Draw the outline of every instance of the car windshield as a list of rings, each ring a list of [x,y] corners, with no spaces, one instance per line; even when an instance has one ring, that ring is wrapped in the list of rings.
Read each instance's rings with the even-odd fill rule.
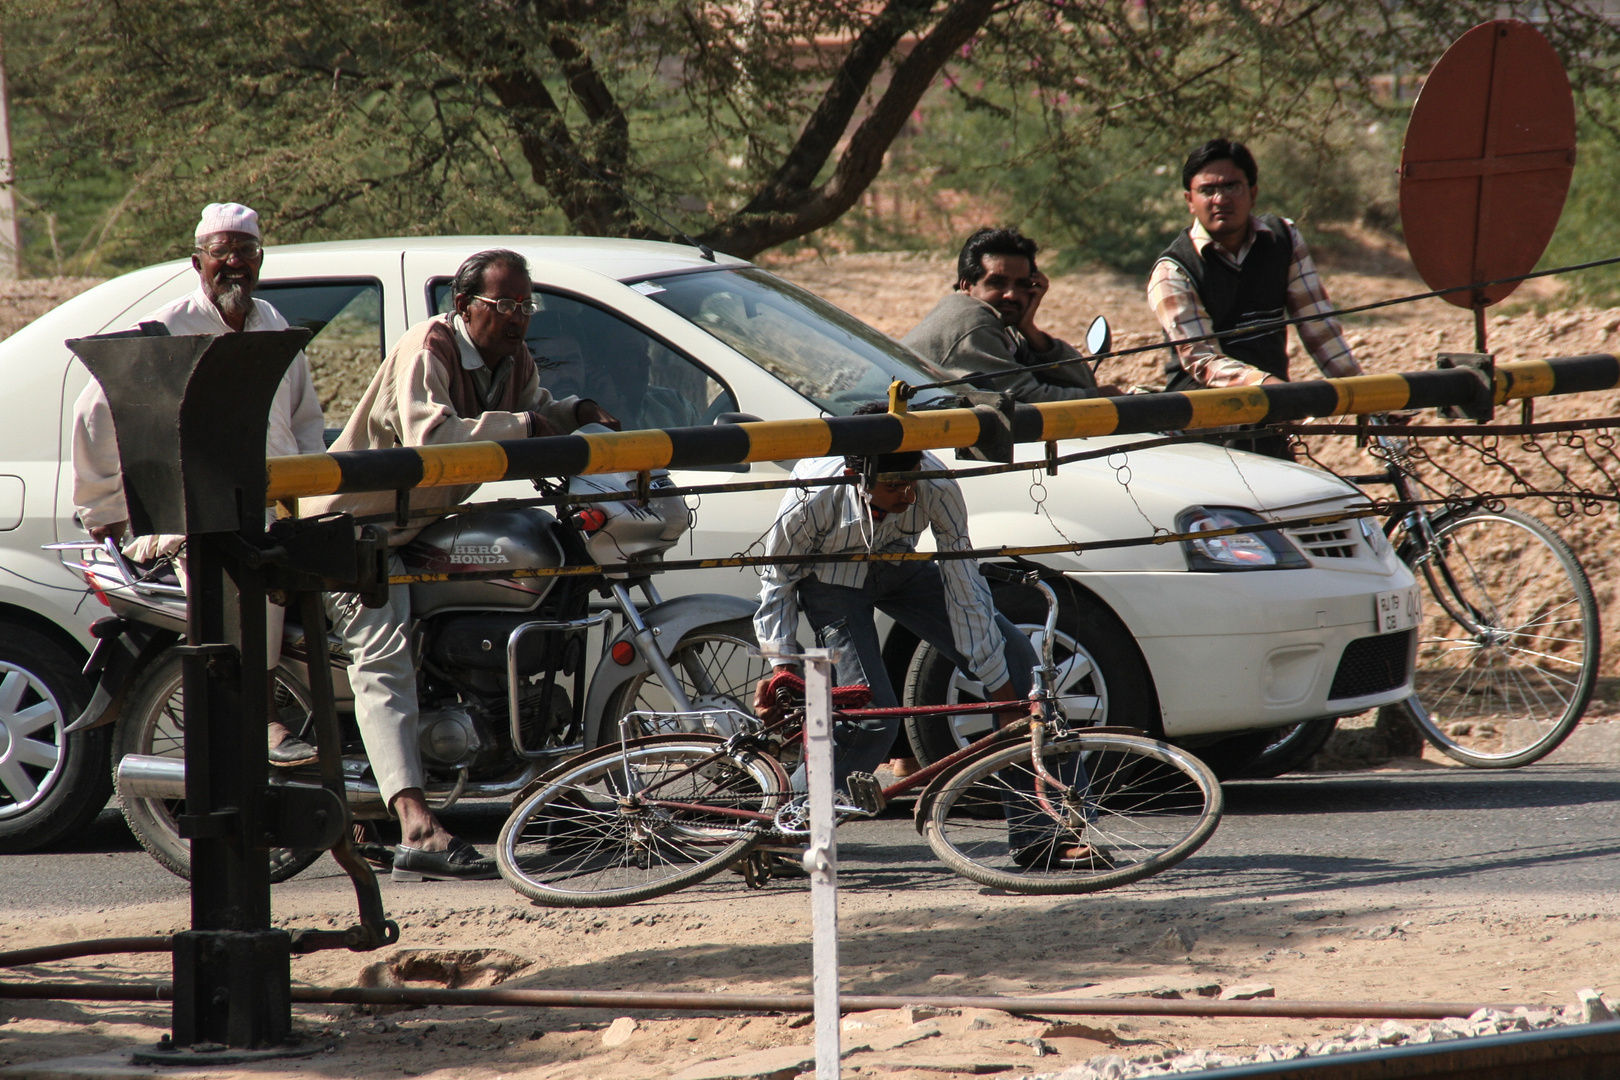
[[[903,345],[820,298],[757,267],[662,276],[631,286],[699,327],[777,377],[831,415],[848,415],[861,403],[886,400],[889,383],[896,378],[915,385],[949,377]],[[918,395],[918,404],[945,395],[941,390]]]

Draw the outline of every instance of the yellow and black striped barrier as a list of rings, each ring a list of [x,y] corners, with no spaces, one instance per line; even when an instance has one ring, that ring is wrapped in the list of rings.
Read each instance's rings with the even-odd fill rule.
[[[267,463],[267,501],[322,495],[669,468],[683,468],[851,454],[871,455],[900,451],[990,446],[1006,441],[1006,417],[989,406],[971,408],[594,434],[270,458]],[[1309,418],[1471,405],[1483,396],[1479,373],[1456,368],[1420,372],[1015,406],[1011,435],[1015,443],[1047,442],[1084,437],[1278,423]],[[1610,353],[1500,364],[1494,370],[1495,404],[1526,398],[1612,389],[1620,385],[1620,359]]]

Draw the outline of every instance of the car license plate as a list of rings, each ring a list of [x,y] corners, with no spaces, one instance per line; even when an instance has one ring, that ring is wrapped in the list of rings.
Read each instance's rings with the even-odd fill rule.
[[[1417,626],[1421,616],[1421,586],[1414,585],[1405,589],[1394,590],[1378,593],[1375,597],[1375,622],[1377,634],[1390,633],[1403,631]]]

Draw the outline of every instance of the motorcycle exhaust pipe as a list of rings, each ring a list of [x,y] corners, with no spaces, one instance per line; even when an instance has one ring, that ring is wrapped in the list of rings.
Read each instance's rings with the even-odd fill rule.
[[[185,798],[185,764],[183,758],[143,755],[127,755],[119,762],[116,772],[116,787],[121,796],[153,799],[174,800]],[[350,779],[346,784],[346,802],[356,815],[384,815],[386,811],[379,789],[374,784]],[[319,787],[319,784],[286,781],[272,774],[271,782],[279,786]]]

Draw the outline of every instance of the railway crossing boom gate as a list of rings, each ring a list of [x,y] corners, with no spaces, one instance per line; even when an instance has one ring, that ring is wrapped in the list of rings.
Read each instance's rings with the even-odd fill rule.
[[[749,423],[265,459],[265,438],[271,401],[288,365],[310,336],[304,329],[193,338],[127,332],[69,341],[106,392],[116,428],[132,527],[137,534],[184,534],[189,584],[187,645],[183,646],[187,800],[179,826],[192,844],[192,924],[174,939],[173,1037],[179,1047],[210,1043],[246,1050],[274,1049],[291,1033],[290,955],[321,948],[372,949],[398,941],[369,866],[353,852],[341,770],[341,745],[325,649],[308,650],[321,784],[270,784],[266,734],[270,677],[264,662],[266,594],[274,590],[312,627],[324,626],[321,591],[357,592],[370,604],[384,603],[387,587],[385,537],[343,515],[265,523],[266,501],[347,491],[405,491],[414,487],[846,454],[877,455],[901,449],[974,449],[983,457],[1011,461],[1013,444],[1376,412],[1404,408],[1457,407],[1480,422],[1508,400],[1620,386],[1620,359],[1608,354],[1494,365],[1489,357],[1448,358],[1447,370],[1029,406],[977,397],[972,407],[907,413],[904,386],[894,387],[889,414]],[[267,851],[274,847],[329,848],[355,883],[360,921],[345,931],[289,931],[272,928]]]

